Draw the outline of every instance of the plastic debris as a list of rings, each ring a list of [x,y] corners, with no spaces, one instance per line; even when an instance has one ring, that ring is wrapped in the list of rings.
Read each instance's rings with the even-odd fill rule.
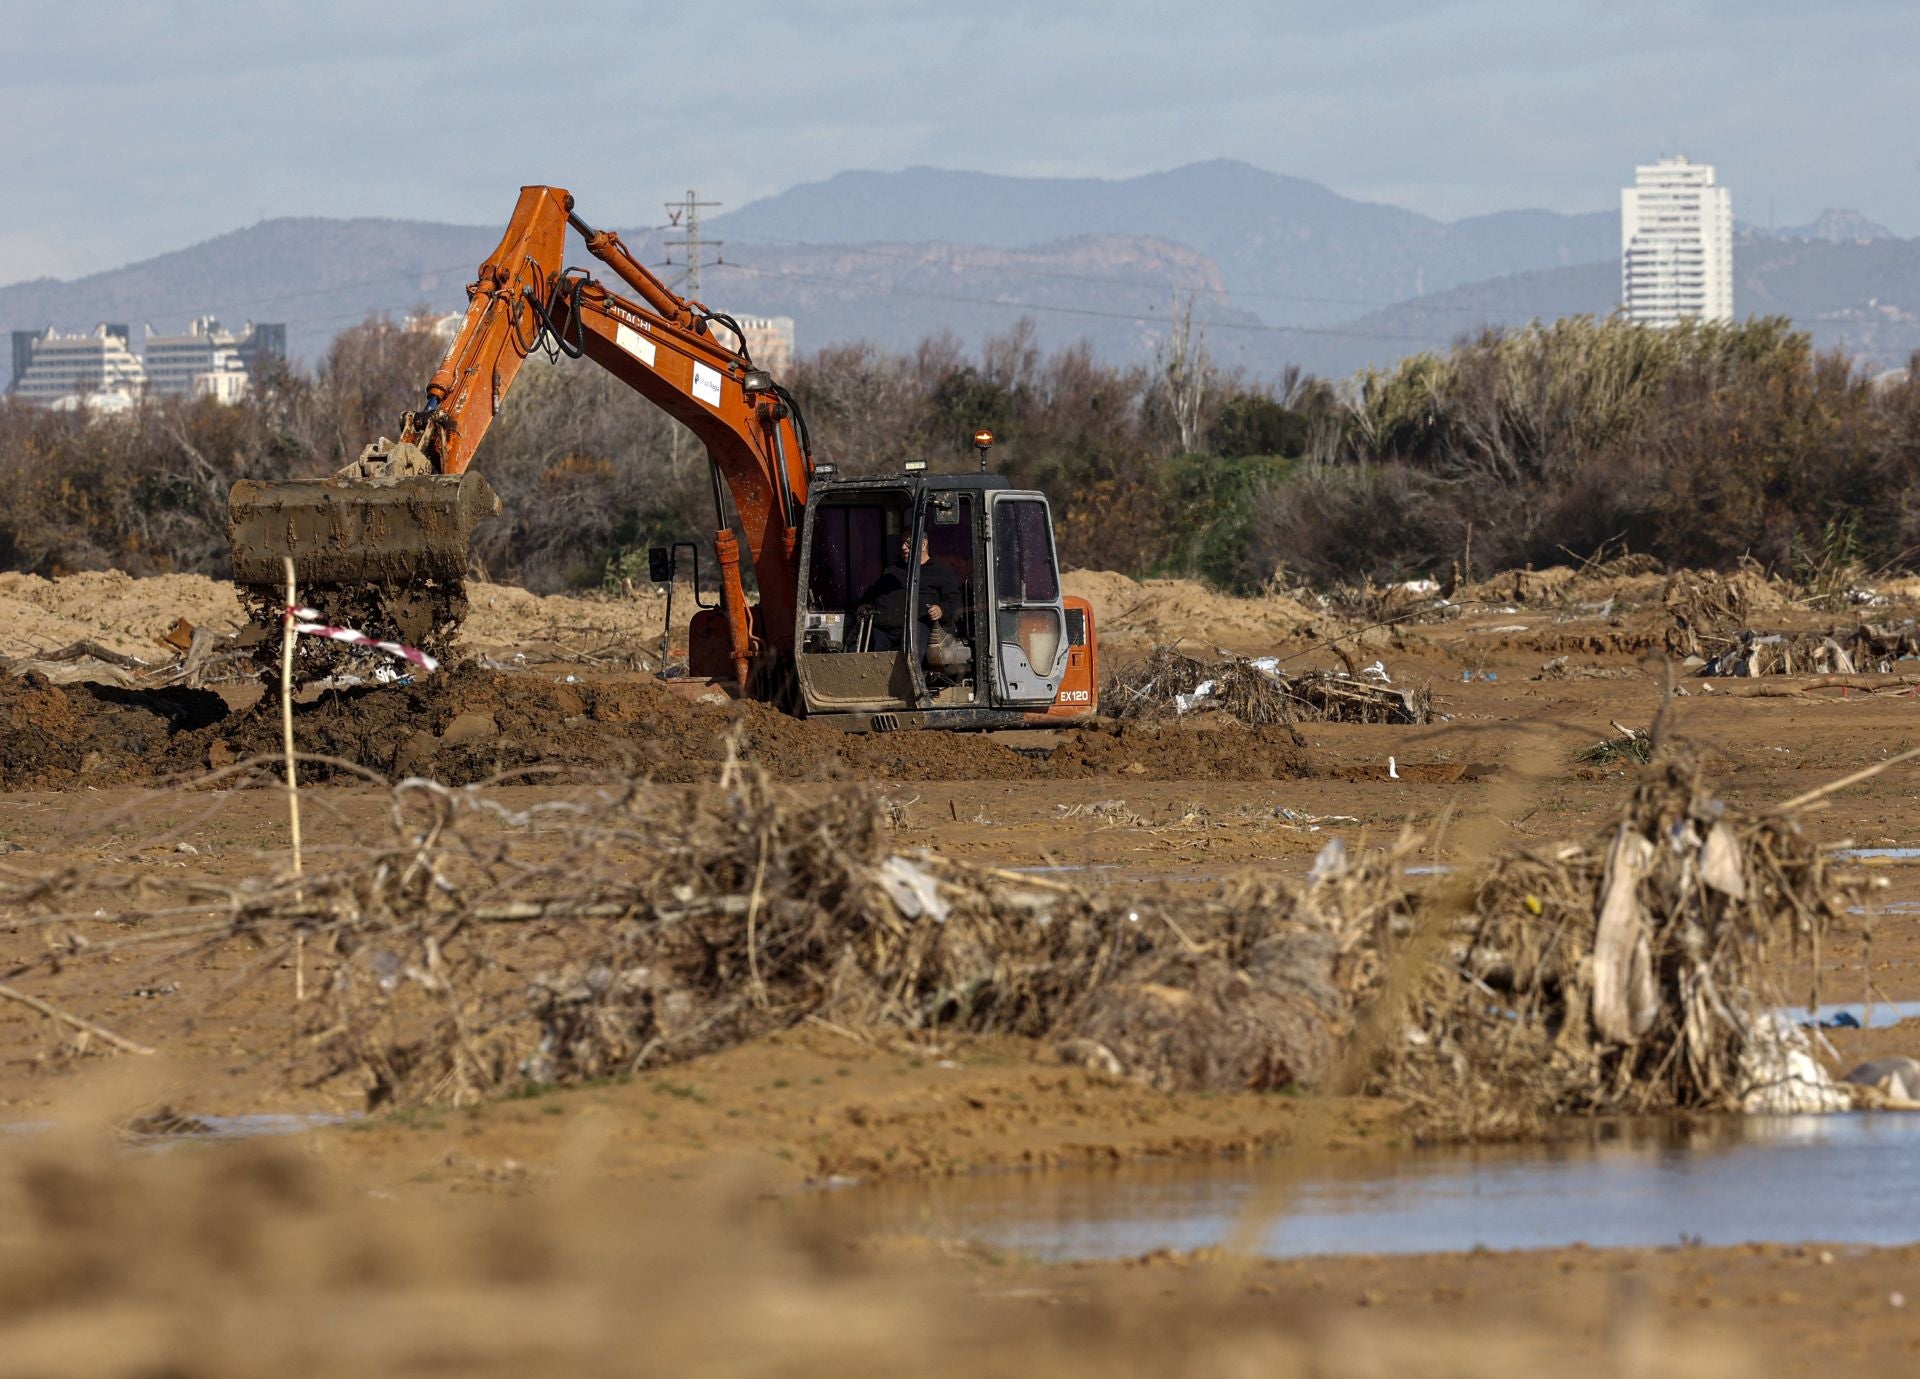
[[[1920,1061],[1904,1056],[1889,1056],[1866,1061],[1848,1072],[1843,1080],[1847,1084],[1875,1089],[1884,1096],[1889,1107],[1920,1106]]]
[[[1322,881],[1341,871],[1346,862],[1346,850],[1343,841],[1336,837],[1328,841],[1319,852],[1309,870],[1308,879],[1310,883]]]
[[[1217,682],[1210,679],[1199,682],[1190,693],[1176,694],[1173,701],[1177,713],[1183,715],[1193,710],[1215,694]]]
[[[879,880],[904,917],[911,919],[925,916],[939,923],[945,923],[951,907],[939,894],[937,879],[918,863],[898,855],[891,855],[882,862],[878,870]]]
[[[1756,1018],[1740,1057],[1740,1074],[1747,1089],[1740,1104],[1748,1114],[1801,1114],[1838,1112],[1853,1107],[1851,1092],[1835,1084],[1830,1074],[1813,1058],[1807,1034],[1794,1023],[1770,1012]]]

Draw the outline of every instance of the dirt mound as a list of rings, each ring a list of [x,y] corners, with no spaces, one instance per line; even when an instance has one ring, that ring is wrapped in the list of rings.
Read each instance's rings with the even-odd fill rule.
[[[1636,606],[1658,600],[1667,582],[1658,561],[1649,556],[1631,554],[1577,570],[1562,565],[1540,570],[1524,569],[1502,571],[1461,589],[1455,598],[1461,603],[1533,605],[1568,605],[1612,601],[1616,607]]]
[[[1328,621],[1324,614],[1315,613],[1285,594],[1240,598],[1217,593],[1194,581],[1181,579],[1150,579],[1141,582],[1113,572],[1073,571],[1062,577],[1065,594],[1084,598],[1091,604],[1098,638],[1106,642],[1170,643],[1183,640],[1220,644],[1236,648],[1270,649],[1289,638],[1314,635],[1316,624]]]
[[[641,586],[631,595],[539,595],[515,586],[474,583],[468,584],[470,610],[458,640],[465,650],[494,654],[545,650],[562,654],[605,655],[609,649],[657,657],[666,610],[666,597],[649,586]],[[690,588],[681,588],[674,599],[675,648],[684,654],[688,623],[696,608]]]
[[[331,691],[296,707],[296,740],[304,754],[336,758],[385,777],[422,776],[462,785],[531,766],[615,770],[669,782],[711,779],[730,750],[783,779],[1022,780],[1122,774],[1153,779],[1269,780],[1306,775],[1305,756],[1285,728],[1102,725],[1056,734],[1019,748],[982,734],[913,732],[853,736],[755,704],[691,702],[650,679],[558,681],[548,677],[462,667],[414,685]],[[0,789],[35,788],[84,780],[95,784],[150,782],[191,777],[253,757],[277,757],[282,733],[274,701],[231,714],[210,692],[117,690],[93,685],[55,686],[38,677],[0,679]],[[306,772],[315,781],[351,773],[316,762]]]
[[[223,630],[238,627],[244,618],[232,585],[197,575],[168,575],[137,579],[118,571],[80,573],[51,580],[28,574],[0,572],[0,656],[18,657],[88,639],[119,653],[158,662],[170,655],[156,647],[156,640],[184,616],[191,623]]]
[[[225,632],[242,626],[246,616],[231,584],[192,574],[137,578],[111,570],[48,580],[29,574],[0,573],[0,657],[20,657],[88,638],[123,654],[163,660],[154,643],[180,619]],[[628,595],[537,595],[519,587],[475,582],[467,586],[470,610],[457,638],[463,651],[505,659],[518,652],[537,658],[609,661],[656,658],[666,613],[665,595],[644,584]],[[1077,571],[1064,576],[1065,591],[1091,602],[1100,637],[1114,643],[1156,643],[1179,639],[1266,650],[1289,638],[1312,634],[1319,615],[1284,594],[1250,599],[1219,594],[1194,581],[1174,579],[1137,581],[1118,573]],[[674,649],[682,656],[695,603],[691,589],[682,586],[674,597]]]
[[[1219,780],[1250,781],[1299,778],[1310,774],[1308,753],[1296,744],[1290,724],[1250,727],[1216,717],[1203,723],[1164,726],[1106,722],[1068,733],[1043,764],[1041,774],[1054,778],[1090,777],[1117,774],[1162,780]]]
[[[198,575],[164,575],[137,579],[119,571],[80,573],[51,580],[30,574],[0,573],[0,656],[17,657],[86,639],[123,654],[164,660],[154,643],[181,618],[222,632],[239,628],[246,617],[232,584]],[[664,596],[646,585],[632,595],[537,595],[519,587],[475,582],[466,586],[471,608],[458,640],[464,650],[499,655],[524,650],[552,655],[605,653],[609,648],[657,653],[666,610]],[[675,600],[676,647],[684,652],[687,623],[696,607],[690,590],[682,589]]]
[[[1458,599],[1462,602],[1533,604],[1555,602],[1566,596],[1576,577],[1576,571],[1564,566],[1554,566],[1544,570],[1506,570],[1468,586],[1459,592]]]
[[[136,692],[90,683],[56,687],[41,676],[0,675],[0,789],[51,788],[80,782],[103,784],[150,777],[154,763],[177,739],[219,719],[227,712],[222,701],[212,692],[179,688]]]

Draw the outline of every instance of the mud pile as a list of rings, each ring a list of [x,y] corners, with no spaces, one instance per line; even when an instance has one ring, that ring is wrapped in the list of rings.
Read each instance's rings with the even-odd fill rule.
[[[137,579],[119,571],[77,573],[52,580],[21,573],[0,573],[0,656],[20,656],[86,639],[127,655],[164,659],[155,642],[181,619],[222,632],[238,629],[246,618],[233,584],[198,575],[165,575]],[[657,650],[666,610],[664,596],[645,586],[631,596],[539,595],[514,586],[472,582],[467,585],[470,611],[459,638],[463,647],[495,654],[519,650],[594,651],[613,643]],[[686,625],[695,607],[690,590],[682,589],[675,600],[676,644],[684,648]]]
[[[1106,643],[1171,643],[1185,641],[1269,650],[1287,639],[1318,635],[1316,625],[1332,621],[1282,593],[1247,599],[1218,593],[1195,581],[1182,579],[1150,579],[1141,582],[1113,572],[1073,571],[1063,577],[1064,593],[1086,599],[1092,607],[1097,636]]]
[[[613,650],[657,655],[666,614],[666,598],[649,586],[640,586],[631,596],[540,595],[512,585],[468,583],[469,612],[458,639],[463,648],[495,655],[517,651],[604,655]],[[674,646],[684,653],[688,627],[696,606],[691,588],[681,587],[674,598]]]
[[[462,785],[534,766],[613,770],[667,782],[711,779],[730,751],[781,779],[1022,780],[1122,774],[1151,779],[1275,779],[1305,775],[1305,755],[1284,728],[1099,726],[1058,734],[1021,749],[979,734],[916,732],[854,736],[755,704],[690,702],[651,678],[563,681],[531,673],[501,673],[464,666],[414,685],[331,691],[296,707],[295,739],[302,754],[338,759],[389,779],[418,775]],[[55,686],[38,677],[0,677],[0,790],[75,784],[131,784],[190,778],[255,757],[277,757],[282,739],[277,707],[271,699],[230,714],[210,692],[117,690],[91,685]],[[305,770],[309,780],[352,774],[318,761]]]
[[[123,654],[155,658],[155,641],[180,619],[225,632],[240,627],[246,618],[232,584],[197,575],[167,575],[137,579],[119,571],[81,573],[50,580],[29,574],[0,573],[0,656],[17,657],[88,638]],[[461,648],[501,658],[520,651],[541,658],[608,656],[612,653],[657,653],[667,610],[664,593],[642,584],[626,595],[538,595],[516,586],[468,582],[469,612],[457,638]],[[1101,638],[1119,643],[1188,640],[1267,649],[1288,638],[1310,634],[1319,615],[1285,595],[1246,599],[1219,594],[1192,580],[1171,579],[1137,581],[1118,573],[1076,571],[1064,576],[1065,591],[1090,601]],[[682,585],[674,600],[674,646],[684,655],[687,625],[696,608],[691,589]]]
[[[226,715],[225,705],[213,692],[181,688],[135,691],[93,684],[53,685],[42,677],[0,674],[0,789],[52,788],[77,782],[110,783],[149,778],[174,743]]]
[[[1639,607],[1658,601],[1668,581],[1660,562],[1649,556],[1630,554],[1577,569],[1564,566],[1502,571],[1460,589],[1454,597],[1462,604],[1549,606],[1611,602],[1615,608]]]

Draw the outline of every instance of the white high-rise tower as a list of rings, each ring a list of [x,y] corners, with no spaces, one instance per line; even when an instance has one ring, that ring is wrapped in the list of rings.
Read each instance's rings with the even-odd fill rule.
[[[1733,316],[1732,221],[1729,189],[1716,185],[1713,167],[1678,156],[1636,167],[1636,185],[1622,190],[1622,254],[1623,304],[1630,320],[1663,328],[1683,320],[1730,321]]]

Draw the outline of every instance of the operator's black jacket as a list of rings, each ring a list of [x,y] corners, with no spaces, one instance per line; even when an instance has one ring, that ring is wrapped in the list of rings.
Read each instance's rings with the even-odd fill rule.
[[[965,635],[961,625],[964,591],[961,579],[936,556],[921,564],[919,574],[920,622],[924,630],[932,625],[925,612],[927,606],[936,605],[941,609],[943,624]],[[873,607],[875,627],[898,635],[905,623],[909,569],[904,560],[896,560],[888,565],[860,599],[860,605]]]

